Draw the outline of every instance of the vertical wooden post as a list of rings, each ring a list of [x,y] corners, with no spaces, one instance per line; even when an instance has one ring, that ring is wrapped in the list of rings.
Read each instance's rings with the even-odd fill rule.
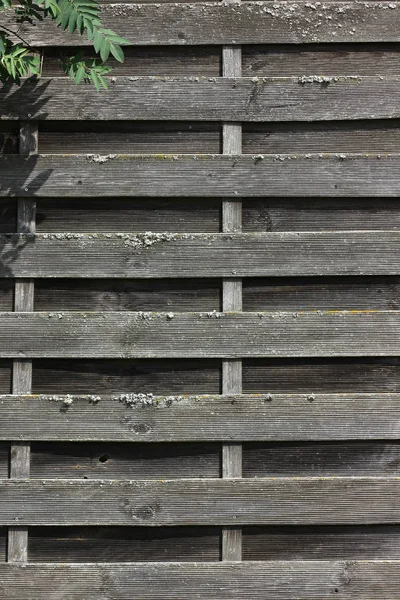
[[[11,442],[9,478],[19,479],[28,478],[30,473],[30,444],[26,442]],[[8,562],[27,562],[28,550],[28,531],[27,527],[17,525],[9,528],[8,535]],[[12,394],[26,394],[31,393],[32,383],[32,361],[27,359],[15,359],[13,363]],[[30,312],[34,310],[34,280],[20,279],[15,281],[14,302],[14,312]],[[17,203],[17,232],[22,233],[35,233],[36,209],[36,201],[29,199],[19,199]],[[38,147],[38,125],[33,122],[21,122],[20,127],[19,154],[27,156],[37,153]]]
[[[239,442],[230,444],[223,444],[222,453],[222,478],[236,478],[242,476],[242,446]],[[222,394],[237,394],[242,392],[242,360],[224,360],[222,366]],[[242,557],[242,535],[241,528],[232,527],[222,529],[222,561],[240,561]],[[242,311],[242,280],[237,278],[231,278],[223,280],[223,311]],[[242,228],[242,204],[239,199],[232,201],[224,201],[222,207],[222,226],[223,232],[239,232]],[[222,132],[223,154],[242,154],[242,126],[238,123],[224,123]],[[224,77],[240,77],[242,72],[242,54],[241,47],[223,46],[222,57],[222,71]]]

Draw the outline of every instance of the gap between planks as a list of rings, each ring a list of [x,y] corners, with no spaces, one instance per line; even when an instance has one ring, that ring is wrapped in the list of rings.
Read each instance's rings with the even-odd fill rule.
[[[12,442],[10,449],[10,460],[9,477],[15,479],[29,478],[30,470],[30,442]],[[14,563],[26,562],[28,558],[28,527],[9,527],[8,534],[7,561]],[[12,394],[30,394],[32,389],[32,359],[16,359],[13,361],[12,388]],[[36,227],[36,201],[31,199],[18,199],[17,204],[17,233],[35,233]],[[20,279],[15,281],[14,301],[14,312],[32,312],[34,308],[34,281],[27,279]],[[38,125],[34,122],[21,122],[19,134],[19,153],[23,156],[29,156],[38,153]]]
[[[242,477],[242,443],[230,443],[222,445],[222,478],[235,478]],[[237,527],[230,527],[222,529],[222,544],[221,557],[222,561],[242,561],[242,529]],[[240,394],[242,390],[242,360],[224,360],[222,364],[222,394]],[[222,232],[227,233],[238,232],[242,231],[242,203],[239,199],[234,201],[223,201],[222,206]],[[222,307],[223,311],[242,311],[242,280],[237,278],[223,279],[223,286]],[[224,123],[222,129],[222,153],[230,155],[237,155],[242,153],[242,125],[238,123]],[[222,48],[222,77],[240,77],[242,73],[242,51],[240,47],[226,46]]]

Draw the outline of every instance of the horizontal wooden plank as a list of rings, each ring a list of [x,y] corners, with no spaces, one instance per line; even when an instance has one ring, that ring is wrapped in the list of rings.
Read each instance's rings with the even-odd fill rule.
[[[223,3],[208,2],[151,4],[108,4],[101,7],[104,24],[126,38],[133,44],[141,45],[234,44],[259,44],[343,42],[395,42],[400,40],[400,14],[396,2],[384,1],[364,2],[332,1],[318,5],[304,1],[298,2],[245,2],[239,6]],[[71,36],[56,28],[53,23],[44,22],[39,28],[24,23],[18,27],[19,34],[33,46],[53,46],[90,45],[89,41],[79,35]],[[11,28],[14,24],[11,17],[3,18],[2,23]]]
[[[257,200],[248,199],[243,205],[243,232],[258,231],[330,231],[369,230],[400,230],[400,212],[397,199],[388,198],[323,198],[315,199],[295,197],[291,199],[279,198],[261,198]],[[56,231],[64,231],[68,229],[66,225]],[[75,200],[70,200],[70,205],[76,204]]]
[[[46,525],[112,525],[159,526],[182,525],[221,525],[283,524],[287,525],[304,524],[350,524],[397,523],[400,519],[398,496],[400,489],[400,479],[395,477],[339,477],[223,479],[139,480],[83,480],[79,479],[59,480],[0,480],[0,525]]]
[[[400,311],[334,311],[234,313],[218,313],[214,311],[208,313],[95,312],[89,313],[0,313],[0,357],[11,358],[203,358],[357,356],[399,356]]]
[[[370,77],[346,76],[335,77],[313,75],[288,78],[257,78],[141,77],[111,77],[106,103],[93,87],[87,86],[72,87],[68,78],[54,78],[28,79],[18,91],[18,102],[15,101],[16,88],[4,88],[0,93],[0,119],[8,119],[97,120],[162,120],[251,121],[292,121],[400,118],[400,108],[397,100],[400,78],[395,76],[387,77]]]
[[[99,199],[93,198],[82,198],[78,202],[74,199],[49,198],[37,200],[37,232],[60,232],[65,231],[83,233],[90,231],[102,233],[111,232],[131,231],[144,233],[148,231],[163,233],[167,232],[216,233],[220,231],[221,207],[221,199],[207,199],[203,198],[201,202],[192,202],[187,199],[154,199],[150,198],[134,200],[113,198],[111,203],[108,198]],[[16,226],[12,227],[8,226],[3,232],[11,232],[16,231]],[[390,214],[392,224],[395,218],[395,214],[392,210]],[[4,203],[0,202],[0,215]]]
[[[255,442],[243,444],[243,477],[329,476],[352,476],[393,475],[397,474],[400,463],[400,443],[395,439],[382,441],[380,433],[376,437],[381,439],[368,441],[363,440],[360,426],[360,441],[318,441]],[[335,395],[329,395],[324,398],[333,398],[332,404],[327,402],[325,407],[327,423],[337,408]],[[315,427],[321,429],[321,435],[324,436],[325,414]],[[349,425],[347,418],[348,413],[345,409],[342,416],[338,416],[338,422],[341,418],[346,421],[345,427]],[[363,413],[368,402],[368,396],[363,396],[367,403],[359,406],[359,414]],[[299,427],[299,440],[302,435],[303,428],[300,416]],[[366,421],[369,420],[369,406],[366,410]],[[369,423],[366,423],[366,435],[368,436]],[[354,400],[354,396],[349,395],[350,403]],[[287,409],[289,415],[292,405]],[[384,404],[381,409],[385,410]]]
[[[108,155],[104,156],[92,155],[42,155],[25,158],[17,155],[0,155],[0,196],[35,197],[113,197],[117,196],[132,197],[185,197],[280,196],[303,196],[366,197],[398,196],[400,192],[400,155],[344,155],[321,154],[317,155],[262,155],[251,156],[187,155]]]
[[[395,44],[370,44],[355,43],[351,44],[321,44],[254,45],[242,46],[243,64],[242,75],[248,77],[256,76],[263,77],[283,77],[322,74],[328,76],[337,76],[352,75],[365,76],[376,75],[381,76],[398,74],[399,47]],[[154,74],[141,72],[139,74]]]
[[[329,526],[251,527],[243,529],[243,560],[276,560],[331,560],[396,560],[400,551],[400,527],[396,525],[378,525],[356,526]]]
[[[365,275],[396,275],[400,273],[400,257],[396,249],[400,243],[400,232],[374,232],[354,231],[350,232],[302,232],[231,234],[191,234],[147,233],[140,235],[127,233],[111,234],[86,234],[72,233],[0,235],[0,277],[117,278],[177,278],[208,277],[215,278],[231,276],[243,277],[250,276]]]
[[[372,153],[395,153],[400,151],[400,123],[397,119],[387,120],[378,120],[329,121],[297,122],[244,123],[243,128],[243,154],[314,153],[323,152],[342,153],[361,152]],[[80,153],[85,150],[76,150]]]
[[[199,121],[195,123],[178,121],[97,121],[94,128],[92,121],[42,121],[39,130],[39,151],[46,154],[95,153],[99,154],[150,153],[219,153],[221,133],[219,122]],[[243,123],[243,154],[305,153],[329,152],[338,153],[355,152],[391,153],[400,151],[400,121],[395,118],[388,119],[337,121]],[[62,148],[59,142],[61,136],[63,140]]]
[[[219,122],[199,121],[124,121],[120,120],[104,121],[97,121],[95,127],[92,121],[87,120],[59,121],[41,121],[39,129],[39,153],[52,154],[88,153],[103,154],[117,153],[122,154],[129,153],[133,154],[152,153],[175,153],[179,154],[190,153],[219,153],[221,146],[221,126]],[[389,120],[389,124],[396,124],[397,120]],[[62,148],[59,142],[61,136],[63,140]],[[389,141],[387,148],[392,148]],[[109,117],[114,120],[113,115]]]
[[[154,528],[121,526],[116,527],[36,527],[29,530],[29,561],[59,563],[109,562],[180,561],[219,561],[220,528],[196,527],[160,527]],[[332,526],[267,526],[245,527],[243,531],[243,560],[322,560],[375,560],[397,560],[400,550],[400,527],[396,525],[336,525]]]
[[[185,76],[192,76],[219,77],[221,73],[221,49],[217,46],[170,46],[157,47],[124,46],[125,61],[121,64],[110,56],[108,63],[112,66],[113,76],[174,76],[178,75]],[[60,67],[60,59],[66,50],[59,47],[48,47],[43,50],[42,71],[42,77],[59,77],[64,75]],[[93,59],[95,55],[93,48],[81,48],[84,59]],[[397,74],[397,71],[390,72],[386,74]],[[351,71],[350,75],[355,72]]]
[[[137,434],[133,444],[101,442],[91,443],[61,442],[33,442],[31,448],[31,463],[30,478],[49,478],[65,479],[70,478],[97,479],[173,479],[189,477],[220,477],[221,444],[217,443],[139,443]],[[128,415],[120,412],[120,419]]]
[[[307,394],[239,396],[174,396],[160,397],[142,393],[120,394],[106,397],[97,395],[81,396],[66,395],[36,396],[0,396],[0,440],[18,439],[22,440],[117,441],[189,441],[302,440],[394,439],[400,435],[400,394],[334,394],[322,395],[311,393]],[[263,455],[269,451],[268,446],[256,461],[263,465]]]
[[[400,360],[396,357],[365,357],[349,358],[314,358],[248,359],[243,362],[243,391],[250,394],[265,393],[301,393],[305,394],[314,393],[391,393],[400,392]]]
[[[47,600],[50,594],[61,597],[66,600],[99,600],[140,598],[144,600],[182,600],[188,597],[198,600],[263,600],[267,595],[277,600],[328,600],[336,595],[353,600],[393,600],[400,584],[399,561],[319,561],[287,561],[216,563],[180,563],[96,564],[79,565],[55,564],[5,564],[0,566],[1,590],[3,600]]]
[[[0,389],[1,393],[7,394],[11,392],[11,388],[12,366],[12,360],[0,360]]]
[[[316,278],[301,277],[299,278],[259,278],[255,279],[249,278],[243,280],[243,312],[262,310],[362,310],[385,310],[400,309],[400,277],[320,277]],[[51,280],[42,280],[46,282],[51,283]]]
[[[28,544],[29,562],[73,563],[98,562],[103,561],[107,563],[130,562],[146,562],[150,561],[161,562],[171,561],[176,562],[191,562],[220,561],[220,529],[208,527],[166,527],[154,528],[121,526],[119,527],[35,527],[29,531]],[[0,554],[1,552],[1,529],[0,531]]]
[[[125,279],[121,280],[95,279],[49,279],[38,279],[35,283],[35,311],[97,311],[142,311],[206,311],[219,310],[221,303],[221,281],[217,279]],[[243,312],[254,312],[260,310],[394,310],[400,310],[400,276],[378,277],[344,277],[255,278],[247,278],[243,280]],[[12,279],[0,280],[0,311],[12,311]]]
[[[0,232],[3,233],[14,232],[17,228],[16,222],[17,214],[17,207],[16,200],[7,200],[0,203]]]
[[[33,361],[33,393],[58,394],[109,394],[128,393],[133,390],[160,395],[201,394],[219,394],[221,387],[221,361],[210,359],[178,359],[138,360],[126,359],[118,360],[96,359],[89,360],[77,359],[38,359]],[[0,388],[3,393],[10,393],[10,385],[6,389],[4,385]]]
[[[35,307],[36,311],[81,310],[138,311],[142,310],[155,311],[206,311],[219,310],[221,303],[221,282],[217,279],[186,279],[182,280],[168,279],[112,280],[81,279],[77,280],[63,279],[40,279],[35,282]],[[3,308],[0,294],[0,304],[1,310],[12,310],[12,307]],[[379,308],[394,308],[389,306],[383,306],[384,298]]]
[[[10,454],[10,444],[6,443],[0,443],[0,477],[4,478],[8,477],[9,470]],[[1,549],[0,551],[0,561],[1,559]],[[1,530],[0,532],[0,538],[1,536]],[[0,544],[1,547],[1,541]]]

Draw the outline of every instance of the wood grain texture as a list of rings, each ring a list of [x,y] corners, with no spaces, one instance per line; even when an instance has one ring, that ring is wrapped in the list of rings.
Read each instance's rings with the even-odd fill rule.
[[[110,57],[109,61],[114,76],[172,76],[181,75],[192,76],[219,77],[221,69],[221,50],[216,46],[173,46],[155,47],[124,46],[125,60],[122,64]],[[62,72],[60,68],[59,61],[65,51],[59,47],[52,48],[48,47],[44,51],[42,71],[42,77],[62,77]],[[83,49],[83,57],[87,59],[93,59],[95,55],[93,48],[88,47]]]
[[[124,234],[71,234],[0,235],[0,255],[3,259],[0,268],[0,277],[95,278],[203,278],[263,276],[368,275],[398,275],[400,271],[400,259],[396,249],[400,242],[400,231],[375,232],[353,231],[349,232],[279,232],[237,234],[170,234],[166,233]],[[241,305],[224,304],[225,310],[241,310]]]
[[[26,80],[22,87],[7,89],[0,93],[0,119],[105,120],[158,120],[253,121],[292,121],[400,118],[400,111],[397,99],[400,78],[395,76],[375,77],[344,76],[336,77],[248,78],[228,76],[221,78],[174,78],[158,77],[114,77],[110,79],[107,103],[103,102],[94,88],[87,85],[72,89],[67,78],[41,78],[37,80]],[[169,152],[185,152],[178,147],[177,151],[170,147]]]
[[[89,313],[0,313],[0,358],[11,358],[210,358],[352,356],[399,356],[398,340],[400,321],[398,311],[307,311],[303,312],[217,313],[170,313],[93,312]]]
[[[17,202],[14,198],[14,200],[5,200],[1,202],[0,207],[0,233],[6,233],[15,232],[17,228],[16,224],[17,210]]]
[[[243,129],[243,153],[248,154],[311,153],[326,152],[341,153],[356,152],[377,153],[396,152],[400,151],[400,129],[398,120],[378,120],[364,120],[342,121],[316,121],[309,123],[301,122],[275,123],[245,123]]]
[[[176,479],[188,477],[219,477],[221,457],[220,444],[208,443],[140,443],[137,435],[133,443],[110,443],[106,442],[96,443],[64,443],[36,442],[32,444],[31,477],[41,479],[46,478],[121,479]]]
[[[399,477],[382,477],[339,477],[222,479],[138,480],[33,480],[27,481],[6,479],[0,481],[0,523],[6,525],[14,524],[16,517],[20,523],[33,526],[46,525],[131,525],[151,527],[181,525],[234,526],[258,524],[280,525],[316,524],[393,524],[400,519],[400,511],[397,500],[400,486]]]
[[[0,563],[1,563],[5,562],[7,553],[7,529],[5,528],[0,528]]]
[[[29,562],[74,563],[97,562],[103,561],[107,563],[124,562],[192,562],[218,561],[220,552],[220,528],[203,527],[199,528],[189,527],[146,528],[142,527],[47,527],[43,528],[39,527],[31,530],[29,538]]]
[[[0,478],[4,478],[8,477],[9,473],[10,444],[8,443],[0,443]],[[2,533],[0,529],[0,538]],[[0,553],[1,556],[1,550]],[[1,541],[0,544],[1,546]]]
[[[105,154],[116,153],[122,154],[163,153],[219,153],[221,145],[221,127],[219,123],[199,121],[124,121],[120,120],[104,121],[97,121],[95,127],[92,121],[82,120],[46,121],[40,122],[40,152],[48,154],[91,153]],[[59,142],[61,136],[63,140],[62,148]],[[127,101],[129,107],[132,100]],[[77,119],[76,113],[72,118]],[[115,117],[110,114],[110,119]]]
[[[13,440],[10,447],[10,467],[9,476],[14,479],[24,479],[29,478],[30,468],[30,443]],[[8,562],[26,562],[28,557],[28,529],[24,527],[17,527],[14,522],[8,531],[8,543],[7,558]],[[12,394],[31,393],[32,387],[32,361],[24,358],[16,357],[13,362],[12,379]],[[17,230],[19,234],[34,234],[36,230],[36,203],[34,199],[21,199],[17,199]],[[34,283],[32,279],[17,279],[15,283],[14,296],[14,311],[27,313],[34,310]],[[19,154],[25,157],[30,157],[36,154],[38,150],[38,123],[25,121],[20,123],[19,140]]]
[[[181,232],[216,233],[220,231],[221,209],[221,199],[212,199],[204,198],[199,202],[194,203],[189,199],[155,199],[149,198],[143,199],[137,198],[134,203],[129,199],[113,198],[98,199],[94,198],[81,198],[78,202],[74,199],[65,199],[55,198],[37,200],[37,232],[57,232],[67,231],[81,233],[94,232],[103,233],[112,232],[131,231],[144,233],[149,231],[163,233],[167,231],[173,233]],[[3,232],[9,232],[14,230],[7,228]],[[0,215],[3,204],[3,200],[0,204]],[[395,217],[392,212],[392,222]],[[0,231],[2,226],[0,222]]]
[[[0,389],[2,392],[7,394],[11,392],[12,376],[12,360],[0,360]]]
[[[400,189],[400,155],[341,155],[310,155],[227,156],[215,155],[178,155],[153,156],[124,155],[100,157],[95,155],[71,155],[67,156],[43,155],[27,158],[11,155],[0,156],[0,196],[45,197],[138,197],[233,197],[286,196],[382,197],[398,196]]]
[[[34,361],[33,378],[33,393],[62,394],[108,394],[129,393],[133,390],[160,395],[193,394],[219,394],[221,389],[221,361],[206,359],[167,359],[154,360],[135,360],[129,359],[117,360],[97,359],[93,360],[71,359],[61,359],[57,360],[47,359]],[[5,390],[5,382],[2,387],[3,393],[9,393],[9,388]]]
[[[243,453],[243,471],[244,477],[334,476],[366,476],[397,475],[400,469],[400,445],[395,439],[382,441],[381,434],[377,434],[378,442],[375,438],[368,442],[369,416],[369,406],[366,413],[365,437],[360,427],[360,439],[356,441],[314,441],[302,442],[297,440],[286,442],[262,442],[244,444]],[[325,412],[329,421],[330,408],[335,411],[337,402],[333,401],[332,405],[326,403]],[[365,404],[358,408],[360,414],[364,411]],[[347,416],[338,417],[338,421],[342,418],[348,423]],[[299,440],[302,434],[299,421]],[[356,438],[350,434],[348,438]],[[338,424],[338,430],[342,429]],[[322,430],[322,420],[320,424]]]
[[[221,474],[223,478],[242,477],[242,447],[240,443],[224,443],[222,447],[222,470]],[[221,561],[240,561],[242,554],[242,542],[241,529],[236,527],[222,528],[221,551]],[[222,394],[237,393],[242,393],[242,362],[237,360],[224,360],[222,364]],[[222,280],[222,310],[242,311],[242,281],[237,278],[228,278]],[[232,123],[224,122],[222,126],[222,154],[233,155],[242,153],[242,125],[238,123]],[[242,228],[242,202],[233,200],[222,202],[222,231],[226,233],[239,232]],[[222,50],[222,76],[227,77],[241,77],[242,53],[240,47],[224,46]]]
[[[269,278],[245,279],[243,286],[243,301],[244,311],[271,310],[332,310],[359,310],[366,309],[388,310],[400,308],[400,278],[394,277],[322,277],[314,278],[301,277],[297,278]]]
[[[248,199],[243,205],[243,232],[258,231],[347,231],[355,229],[368,230],[400,230],[400,213],[397,200],[388,198],[344,198],[332,198],[306,199],[297,197],[292,199],[279,198],[255,199]]]
[[[398,357],[389,357],[383,358],[365,356],[356,358],[347,357],[339,358],[318,358],[252,359],[243,361],[243,387],[244,393],[302,393],[306,394],[315,393],[388,393],[400,392],[400,363]]]
[[[102,563],[98,564],[76,565],[29,564],[25,568],[15,565],[0,565],[3,600],[47,600],[49,593],[61,595],[66,600],[80,600],[84,596],[86,600],[107,600],[114,598],[129,600],[133,597],[139,597],[144,600],[182,600],[188,596],[197,600],[264,600],[266,593],[279,600],[328,600],[336,594],[354,600],[367,600],[372,597],[378,600],[392,600],[399,585],[399,561],[322,561],[282,561],[233,563],[177,563],[117,564],[109,565]]]
[[[57,279],[40,279],[35,285],[35,305],[37,311],[72,310],[130,311],[134,310],[167,311],[206,311],[219,310],[221,303],[221,283],[216,279],[176,280],[172,279],[154,280],[103,280],[89,279],[83,280]]]
[[[282,1],[271,4],[267,2],[245,2],[238,7],[234,4],[209,2],[146,4],[103,4],[102,17],[105,27],[113,29],[136,45],[251,44],[294,44],[315,43],[395,42],[400,40],[399,12],[395,3],[378,1],[370,2],[331,1],[316,7],[304,1],[298,3]],[[89,41],[83,39],[78,35],[67,37],[51,23],[46,22],[39,28],[23,24],[18,33],[33,46],[91,45]],[[3,18],[3,24],[12,26],[12,18]]]
[[[243,46],[243,77],[286,77],[303,75],[348,76],[356,74],[360,76],[373,76],[398,75],[399,50],[397,44],[369,44],[356,43],[352,44],[310,44],[264,45],[260,46],[254,45]]]
[[[376,525],[358,526],[349,525],[345,526],[315,526],[269,527],[254,527],[244,528],[243,535],[243,544],[244,560],[248,561],[255,560],[267,561],[286,560],[294,561],[305,560],[338,560],[396,560],[399,554],[400,546],[400,530],[398,525]]]
[[[394,439],[400,436],[400,394],[316,394],[311,391],[307,394],[283,394],[211,396],[184,396],[152,397],[144,395],[142,400],[137,394],[106,396],[72,396],[0,396],[0,440],[6,440],[13,434],[24,440],[107,441],[163,442],[192,441],[269,441]],[[246,462],[246,470],[251,469],[250,474],[262,468],[270,450],[268,446],[260,448],[258,458],[256,447]],[[226,471],[226,477],[236,477],[241,465],[239,460],[239,465]],[[107,471],[107,465],[100,465],[94,460],[99,476]],[[295,463],[290,448],[286,452],[289,464]],[[129,399],[136,405],[125,406]],[[303,461],[310,460],[305,452]],[[280,468],[285,469],[284,458]],[[109,452],[104,450],[103,454],[109,457]],[[310,456],[314,450],[310,446]],[[78,457],[81,451],[77,446]]]

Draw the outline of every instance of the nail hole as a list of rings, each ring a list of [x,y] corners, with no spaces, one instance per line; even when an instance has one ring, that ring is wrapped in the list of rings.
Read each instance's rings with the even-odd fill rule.
[[[102,463],[104,463],[108,461],[109,460],[109,456],[105,454],[99,457],[99,461]]]

